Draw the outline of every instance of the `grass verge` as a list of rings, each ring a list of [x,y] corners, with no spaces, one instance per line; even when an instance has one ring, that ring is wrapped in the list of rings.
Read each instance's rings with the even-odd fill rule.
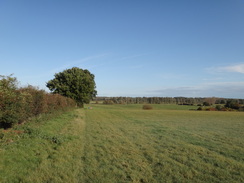
[[[55,182],[80,182],[82,178],[82,172],[83,166],[81,158],[83,151],[84,119],[84,115],[82,110],[68,111],[52,119],[31,123],[27,123],[8,131],[2,131],[0,141],[0,182],[5,183],[23,182],[27,183]]]

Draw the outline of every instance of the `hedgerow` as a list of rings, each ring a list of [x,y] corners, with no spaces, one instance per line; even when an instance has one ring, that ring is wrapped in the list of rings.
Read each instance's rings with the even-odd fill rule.
[[[22,123],[32,117],[37,116],[41,114],[47,113],[51,113],[58,110],[65,110],[69,108],[74,107],[76,104],[74,100],[57,94],[50,94],[44,91],[32,86],[18,88],[18,82],[16,78],[11,76],[0,76],[0,128],[9,128],[18,123]]]

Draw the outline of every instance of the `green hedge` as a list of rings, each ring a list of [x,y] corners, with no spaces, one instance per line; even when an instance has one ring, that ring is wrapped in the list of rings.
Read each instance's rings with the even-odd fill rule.
[[[16,78],[9,76],[0,76],[0,128],[8,128],[12,127],[12,125],[17,123],[21,123],[27,120],[32,117],[45,113],[51,113],[58,110],[65,110],[76,105],[75,101],[69,98],[56,94],[50,94],[33,86],[29,86],[24,88],[17,88],[18,83]]]

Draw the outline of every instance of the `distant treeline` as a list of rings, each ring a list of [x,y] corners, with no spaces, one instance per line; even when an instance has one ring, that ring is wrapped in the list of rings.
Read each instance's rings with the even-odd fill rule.
[[[32,86],[22,87],[18,87],[18,82],[16,78],[9,76],[0,76],[0,128],[10,128],[13,124],[22,123],[30,118],[41,115],[39,114],[52,113],[58,110],[66,110],[76,105],[75,101],[69,98],[62,96],[58,94],[50,94],[44,91]]]
[[[238,99],[218,98],[214,97],[206,98],[198,98],[178,97],[96,97],[96,101],[98,102],[101,101],[105,104],[169,104],[188,105],[205,105],[222,104],[226,104],[231,101],[234,103],[236,103],[242,105],[244,104],[244,99]]]

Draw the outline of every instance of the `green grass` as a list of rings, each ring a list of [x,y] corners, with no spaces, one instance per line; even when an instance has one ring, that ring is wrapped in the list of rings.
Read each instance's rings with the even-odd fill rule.
[[[92,104],[92,109],[79,109],[65,113],[52,119],[22,125],[14,130],[25,132],[18,135],[14,132],[0,135],[0,183],[25,182],[47,182],[113,183],[139,182],[137,183],[172,182],[218,182],[235,183],[244,182],[244,112],[189,111],[197,106],[157,105],[153,105],[153,110],[142,110],[142,105],[100,105]]]
[[[154,107],[152,108],[155,110],[185,110],[194,109],[194,110],[198,108],[198,106],[179,105],[166,104],[160,105],[162,104],[148,104]],[[137,104],[121,105],[109,105],[97,104],[93,104],[89,106],[93,106],[97,108],[110,109],[120,109],[122,110],[127,109],[125,110],[132,109],[138,109],[138,110],[142,109],[143,104]]]
[[[244,113],[232,112],[216,112],[177,110],[169,110],[174,107],[169,105],[153,105],[154,110],[146,111],[141,109],[142,105],[112,105],[108,106],[100,105],[94,105],[93,110],[86,110],[86,136],[84,158],[84,162],[85,182],[173,182],[244,182],[244,176]],[[180,108],[189,106],[173,106]]]
[[[2,136],[0,146],[0,182],[5,183],[26,182],[30,183],[55,182],[76,182],[78,176],[80,180],[83,166],[81,159],[83,151],[83,135],[84,128],[83,111],[71,111],[73,112],[68,112],[49,120],[44,120],[41,122],[28,123],[15,128],[15,130],[22,131],[25,133],[18,134],[9,132]]]

